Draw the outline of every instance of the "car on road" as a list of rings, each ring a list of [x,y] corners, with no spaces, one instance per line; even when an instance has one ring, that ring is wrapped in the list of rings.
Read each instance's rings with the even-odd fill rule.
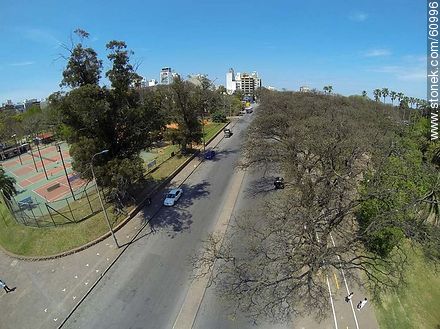
[[[225,128],[224,131],[224,137],[227,138],[231,137],[232,136],[232,132],[231,129],[227,128]]]
[[[246,113],[253,113],[253,108],[252,107],[249,107],[245,108]]]
[[[213,150],[209,150],[205,152],[204,157],[205,159],[210,160],[214,158],[216,154],[217,153]]]
[[[274,183],[275,189],[284,189],[285,185],[284,182],[284,178],[280,177],[276,177]]]
[[[239,115],[243,115],[246,114],[246,110],[242,109],[241,111],[240,109]]]
[[[169,191],[163,203],[165,207],[166,206],[174,206],[177,201],[179,200],[183,193],[183,190],[179,188],[177,189],[173,189]]]

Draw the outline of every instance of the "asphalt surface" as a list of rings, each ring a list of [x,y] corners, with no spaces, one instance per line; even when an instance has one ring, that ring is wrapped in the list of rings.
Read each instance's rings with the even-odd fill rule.
[[[249,124],[252,115],[247,115],[237,121],[233,129],[233,136],[220,142],[216,148],[217,156],[212,160],[204,161],[182,185],[184,194],[175,207],[160,207],[164,196],[159,196],[153,199],[153,205],[144,210],[145,221],[152,217],[150,225],[146,226],[137,239],[127,248],[122,256],[108,272],[65,324],[63,328],[171,328],[181,307],[190,283],[191,268],[190,259],[200,248],[202,241],[212,230],[228,192],[227,188],[240,155],[241,134]]]

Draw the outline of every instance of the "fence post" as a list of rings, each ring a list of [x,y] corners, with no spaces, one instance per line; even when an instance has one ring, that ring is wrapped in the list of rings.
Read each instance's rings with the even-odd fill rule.
[[[33,218],[37,226],[37,227],[41,227],[39,225],[36,217],[31,206],[28,208],[30,208]]]
[[[68,198],[66,198],[66,199],[68,206],[70,212],[72,216],[74,222],[76,223],[76,221],[74,215],[70,206],[70,204]]]
[[[93,210],[88,194],[86,189],[84,189],[85,194],[89,205],[91,210],[91,214],[93,214],[94,211]]]
[[[46,202],[45,205],[47,209],[51,219],[55,227],[56,227],[56,224],[49,208]]]
[[[39,204],[38,202],[38,207],[40,211],[41,215],[41,218],[43,218],[43,224],[45,221],[45,216],[42,211],[41,206],[40,202]]]

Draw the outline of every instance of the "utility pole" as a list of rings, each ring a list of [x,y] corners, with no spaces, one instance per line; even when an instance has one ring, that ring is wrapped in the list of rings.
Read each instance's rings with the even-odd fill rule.
[[[110,151],[106,149],[93,155],[91,161],[91,169],[93,178],[98,195],[101,206],[110,231],[112,236],[115,243],[118,248],[120,247],[118,243],[112,227],[106,210],[103,203],[98,185],[95,174],[93,168],[93,161],[95,157],[95,156],[107,153]]]
[[[73,190],[71,186],[71,185],[67,172],[65,165],[63,156],[62,154],[61,145],[58,143],[56,146],[57,150],[60,154],[61,159],[65,174],[68,184],[70,191],[74,200],[76,200]]]
[[[42,164],[46,179],[48,180],[48,178],[46,170],[44,163],[43,158],[41,154],[40,147],[39,149],[39,144],[41,140],[41,138],[37,137],[35,139],[37,146],[37,148],[40,158]]]
[[[16,138],[16,134],[14,134],[10,137],[14,138],[16,146],[16,150],[17,148],[18,147],[18,153],[20,164],[23,165],[21,157],[21,147],[19,146],[18,145],[18,142]]]

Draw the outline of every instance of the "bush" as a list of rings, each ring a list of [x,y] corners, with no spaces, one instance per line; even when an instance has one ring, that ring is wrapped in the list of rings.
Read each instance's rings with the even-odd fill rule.
[[[212,114],[212,120],[213,122],[222,123],[227,122],[227,119],[225,114],[221,112],[214,112],[216,113]]]

